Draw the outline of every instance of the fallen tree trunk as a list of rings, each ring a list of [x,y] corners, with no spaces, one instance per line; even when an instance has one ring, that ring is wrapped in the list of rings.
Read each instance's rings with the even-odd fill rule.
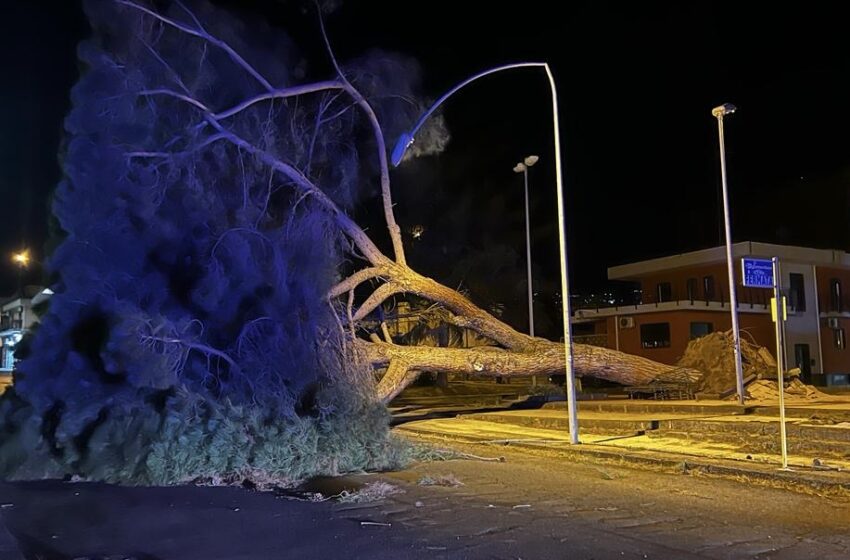
[[[566,360],[563,344],[536,338],[531,346],[523,351],[515,351],[489,346],[470,348],[450,348],[419,346],[405,346],[382,342],[369,342],[359,339],[357,345],[364,358],[375,368],[387,368],[387,372],[378,384],[377,397],[384,402],[389,402],[411,383],[421,371],[448,373],[469,373],[497,377],[523,377],[564,372]],[[696,381],[702,375],[697,370],[666,365],[644,358],[600,347],[580,344],[574,344],[573,349],[573,363],[577,376],[585,375],[629,385],[639,385],[668,378]]]

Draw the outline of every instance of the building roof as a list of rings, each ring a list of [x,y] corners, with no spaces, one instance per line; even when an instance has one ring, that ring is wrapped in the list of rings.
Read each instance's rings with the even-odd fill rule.
[[[842,250],[809,248],[747,241],[733,244],[732,249],[733,259],[744,257],[770,258],[776,256],[782,261],[824,266],[850,267],[850,254]],[[615,266],[608,268],[608,279],[613,280],[633,280],[649,274],[696,266],[726,263],[725,245],[706,249]]]

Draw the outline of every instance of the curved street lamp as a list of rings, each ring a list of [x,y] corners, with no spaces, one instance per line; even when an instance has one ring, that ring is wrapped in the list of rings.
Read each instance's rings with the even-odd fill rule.
[[[511,69],[526,68],[544,68],[550,87],[551,93],[554,139],[559,234],[562,312],[563,317],[566,387],[568,406],[570,440],[572,444],[578,444],[578,426],[570,317],[571,317],[568,277],[566,241],[565,235],[563,185],[558,112],[557,93],[554,78],[548,63],[542,62],[523,62],[499,66],[476,74],[455,86],[442,96],[427,110],[423,114],[409,131],[402,133],[394,147],[391,156],[392,165],[396,167],[400,164],[407,150],[413,143],[417,132],[432,113],[450,96],[470,83],[490,74]]]

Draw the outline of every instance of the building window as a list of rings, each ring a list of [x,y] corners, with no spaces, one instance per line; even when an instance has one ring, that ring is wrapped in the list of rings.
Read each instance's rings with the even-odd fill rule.
[[[672,300],[672,293],[671,284],[668,282],[657,283],[656,289],[657,291],[657,302],[664,302]]]
[[[830,311],[838,312],[842,312],[842,290],[841,281],[838,279],[830,279]]]
[[[643,348],[662,348],[670,346],[670,323],[663,323],[641,324],[640,331],[641,344]]]
[[[713,324],[710,322],[690,322],[690,338],[691,340],[705,336],[713,332]]]
[[[686,283],[687,295],[687,299],[693,302],[697,297],[697,278],[689,278]]]
[[[713,276],[704,276],[703,279],[703,285],[704,299],[707,301],[712,301],[715,297],[715,282]]]
[[[804,284],[804,275],[797,273],[790,273],[789,277],[790,279],[789,293],[790,297],[790,305],[794,311],[806,311],[806,304]]]
[[[846,348],[846,344],[845,331],[842,327],[837,329],[833,329],[833,336],[834,348],[842,350]]]

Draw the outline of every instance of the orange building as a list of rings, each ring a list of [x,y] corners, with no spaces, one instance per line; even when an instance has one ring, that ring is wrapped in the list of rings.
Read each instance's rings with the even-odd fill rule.
[[[641,300],[633,305],[575,310],[573,319],[575,340],[598,344],[673,365],[683,354],[689,340],[716,331],[731,329],[730,307],[725,247],[707,249],[608,268],[608,279],[638,282],[641,289]],[[751,340],[775,352],[776,342],[769,308],[773,290],[743,287],[740,267],[742,257],[779,258],[783,290],[788,308],[784,351],[790,367],[799,367],[805,380],[822,385],[847,384],[850,380],[850,353],[847,349],[846,330],[850,324],[850,301],[844,293],[844,287],[850,289],[850,254],[845,252],[751,242],[733,244],[739,323],[743,338]]]

